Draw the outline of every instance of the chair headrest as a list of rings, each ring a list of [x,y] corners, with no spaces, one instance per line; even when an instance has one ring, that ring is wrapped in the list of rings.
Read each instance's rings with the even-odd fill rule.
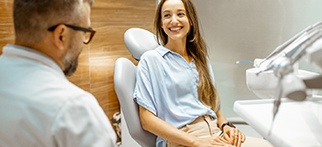
[[[127,30],[124,35],[124,41],[127,48],[135,59],[139,61],[141,56],[145,51],[155,49],[158,45],[155,35],[151,32],[147,30],[140,28],[131,28]]]

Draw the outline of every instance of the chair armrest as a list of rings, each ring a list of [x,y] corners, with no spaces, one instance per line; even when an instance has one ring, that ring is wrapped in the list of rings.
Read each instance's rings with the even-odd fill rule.
[[[227,118],[228,121],[234,124],[239,125],[247,125],[249,124],[242,119],[243,118],[237,117],[231,117]]]

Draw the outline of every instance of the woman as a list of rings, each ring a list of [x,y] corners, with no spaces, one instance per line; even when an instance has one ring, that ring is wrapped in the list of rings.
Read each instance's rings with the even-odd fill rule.
[[[207,50],[203,39],[200,34],[198,20],[193,3],[189,0],[161,0],[157,9],[155,19],[155,29],[157,37],[161,45],[154,50],[148,51],[142,55],[141,59],[138,65],[137,76],[137,81],[135,89],[134,97],[139,106],[140,117],[143,128],[157,136],[157,147],[172,146],[197,146],[201,147],[230,145],[239,146],[245,141],[246,137],[240,131],[227,121],[220,109],[220,102],[214,84],[213,72],[207,58]]]

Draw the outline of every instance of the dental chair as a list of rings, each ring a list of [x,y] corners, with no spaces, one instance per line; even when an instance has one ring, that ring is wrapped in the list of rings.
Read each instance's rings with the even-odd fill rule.
[[[114,70],[114,85],[117,96],[120,103],[121,109],[130,135],[137,143],[143,147],[150,147],[155,146],[156,136],[153,134],[144,130],[141,126],[138,109],[138,105],[136,103],[133,99],[133,95],[136,77],[136,66],[128,58],[121,57],[116,60]],[[158,45],[156,38],[154,34],[146,30],[139,28],[130,28],[125,32],[124,37],[124,41],[126,46],[132,55],[135,60],[139,61],[141,56],[144,52],[148,50],[155,49]],[[230,117],[232,118],[227,118],[230,122],[234,123],[237,127],[241,126],[249,127],[245,121],[238,117]],[[122,119],[122,125],[124,122]]]
[[[136,77],[136,67],[128,58],[121,57],[116,60],[114,68],[114,85],[117,96],[121,106],[122,114],[124,117],[125,121],[122,120],[122,123],[126,122],[127,127],[130,135],[140,146],[145,147],[151,147],[155,146],[156,136],[153,134],[144,130],[141,125],[139,115],[138,106],[133,99],[133,94],[135,85]],[[135,60],[139,61],[141,56],[145,51],[153,49],[157,47],[158,45],[155,39],[154,34],[146,30],[139,28],[130,28],[125,32],[124,37],[124,41],[126,46],[132,55]]]

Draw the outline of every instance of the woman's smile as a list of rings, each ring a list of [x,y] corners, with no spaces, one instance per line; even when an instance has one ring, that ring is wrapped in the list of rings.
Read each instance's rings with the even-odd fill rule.
[[[168,29],[172,32],[176,32],[180,31],[183,27],[171,27]]]

